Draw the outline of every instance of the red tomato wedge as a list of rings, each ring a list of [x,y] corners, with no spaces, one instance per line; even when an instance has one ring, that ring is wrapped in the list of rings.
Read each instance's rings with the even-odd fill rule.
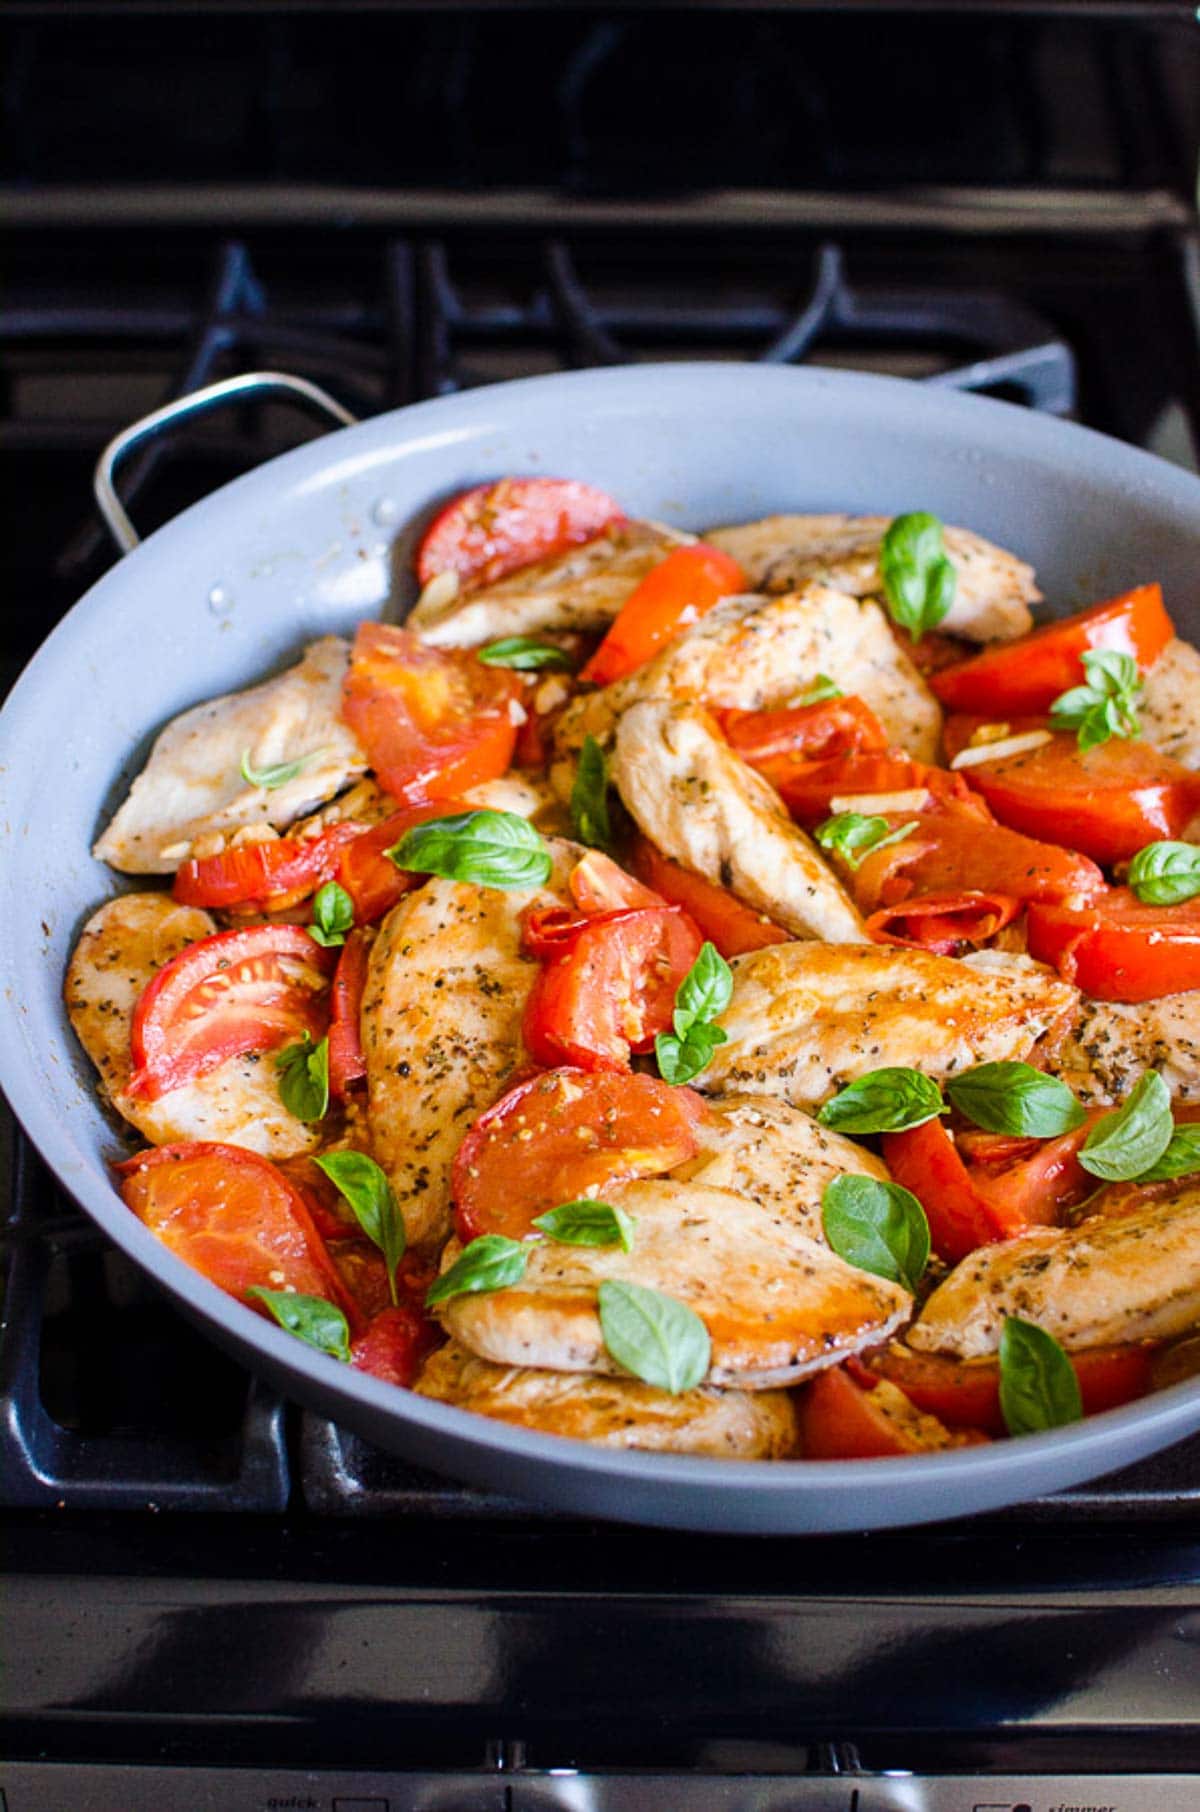
[[[734,894],[662,855],[648,839],[639,838],[633,852],[633,863],[644,882],[662,898],[683,908],[702,934],[726,959],[774,944],[792,941],[790,933],[741,902]]]
[[[183,905],[220,909],[253,908],[264,911],[282,911],[309,896],[334,876],[342,848],[363,834],[363,826],[350,822],[334,824],[313,838],[286,837],[224,850],[215,856],[184,861],[176,873],[171,895]]]
[[[889,945],[928,950],[936,954],[952,956],[961,954],[964,949],[981,947],[1018,916],[1023,902],[1005,894],[972,892],[920,895],[875,912],[866,921],[867,935],[874,941]]]
[[[799,1398],[800,1451],[804,1459],[852,1459],[892,1457],[903,1454],[940,1450],[969,1443],[962,1433],[952,1433],[928,1415],[918,1413],[907,1400],[878,1381],[860,1364],[849,1362],[819,1373],[802,1391]]]
[[[214,1142],[192,1141],[158,1147],[114,1166],[124,1201],[141,1221],[174,1253],[228,1293],[243,1301],[249,1288],[285,1289],[326,1298],[341,1308],[355,1328],[358,1313],[315,1226],[304,1196],[269,1160],[241,1147]]]
[[[705,614],[724,597],[748,590],[741,566],[721,550],[699,543],[676,549],[650,571],[630,595],[595,653],[581,670],[579,678],[604,686],[639,668],[673,638]]]
[[[398,868],[385,853],[415,824],[469,809],[464,802],[452,799],[439,799],[412,803],[369,829],[361,829],[357,837],[346,842],[339,852],[335,878],[351,897],[357,925],[369,925],[378,921],[407,893],[424,882],[426,876],[410,874]]]
[[[902,841],[868,855],[852,878],[852,891],[858,908],[868,915],[887,907],[903,905],[916,896],[967,893],[995,894],[1024,901],[1096,894],[1104,889],[1104,875],[1091,860],[1053,844],[1026,837],[997,823],[982,800],[964,789],[962,797],[937,799],[932,807],[915,815],[917,828]],[[913,820],[913,814],[892,814],[888,822],[895,828]]]
[[[1007,1432],[1000,1407],[998,1362],[990,1360],[963,1361],[949,1356],[920,1353],[894,1344],[866,1361],[869,1369],[899,1387],[916,1406],[951,1427],[977,1428],[1001,1437]],[[1067,1354],[1080,1385],[1084,1415],[1092,1415],[1137,1399],[1150,1391],[1155,1348],[1120,1344]]]
[[[1028,836],[1065,845],[1105,865],[1128,859],[1149,841],[1178,838],[1200,808],[1200,776],[1140,739],[1113,739],[1087,751],[1080,750],[1073,732],[1056,732],[1049,743],[1025,753],[972,766],[963,773],[1001,822]],[[978,719],[950,719],[943,734],[951,756],[966,745]],[[1040,719],[1012,722],[1013,734],[1042,725]]]
[[[1094,998],[1135,1003],[1200,988],[1200,898],[1172,906],[1142,905],[1129,888],[1112,888],[1091,902],[1047,904],[1031,908],[1028,923],[1030,953]]]
[[[133,1069],[129,1092],[151,1100],[210,1071],[229,1058],[250,1051],[265,1051],[308,1035],[316,1039],[323,1035],[328,1013],[328,977],[337,960],[337,951],[321,949],[300,926],[259,925],[216,934],[191,945],[157,972],[136,1003],[131,1030]]]
[[[563,1068],[522,1081],[476,1121],[459,1148],[451,1174],[457,1236],[466,1241],[490,1232],[523,1239],[537,1215],[587,1194],[602,1197],[605,1188],[619,1181],[665,1173],[696,1154],[695,1126],[705,1110],[699,1097],[686,1087],[672,1087],[648,1075],[588,1073],[578,1069]]]
[[[888,748],[888,737],[877,716],[861,698],[848,696],[806,705],[766,711],[725,710],[717,717],[728,744],[751,765],[777,760],[824,761],[852,754],[884,754]]]
[[[1066,619],[1046,625],[1017,640],[987,649],[970,659],[932,674],[928,683],[944,705],[953,712],[989,713],[993,720],[1010,715],[1046,712],[1060,693],[1083,682],[1082,654],[1098,648],[1131,654],[1143,671],[1153,664],[1175,633],[1164,606],[1160,586],[1156,584],[1143,585]]]
[[[511,708],[524,692],[519,674],[483,664],[471,650],[431,648],[403,628],[367,621],[359,626],[342,695],[342,716],[358,736],[381,787],[401,801],[446,797],[503,774],[511,762],[518,725]]]
[[[361,930],[353,930],[348,936],[339,956],[330,994],[331,1015],[328,1036],[329,1079],[331,1092],[336,1099],[344,1101],[351,1086],[365,1077],[366,1065],[361,1039],[360,1017],[370,958],[370,937]]]
[[[959,777],[896,752],[879,754],[869,752],[810,762],[796,762],[785,756],[754,764],[758,772],[776,789],[794,820],[810,830],[831,814],[837,798],[926,789],[936,798],[963,798],[968,790]]]
[[[539,478],[508,478],[475,487],[455,497],[435,517],[420,542],[415,561],[418,580],[423,586],[441,572],[456,572],[465,588],[491,584],[512,572],[586,542],[624,516],[618,504],[603,491],[577,480]]]
[[[579,929],[563,951],[545,964],[530,994],[523,1020],[523,1040],[533,1061],[548,1067],[571,1065],[587,1069],[626,1069],[632,1052],[650,1050],[657,1034],[671,1025],[676,990],[699,954],[703,939],[690,918],[678,906],[626,910],[598,916]]]
[[[391,1384],[407,1388],[415,1381],[424,1356],[442,1342],[441,1330],[416,1304],[405,1303],[383,1309],[351,1345],[351,1363],[357,1369]]]
[[[573,868],[568,878],[568,885],[573,899],[582,912],[592,914],[629,908],[660,907],[666,903],[659,894],[627,872],[609,857],[597,850],[589,850]]]

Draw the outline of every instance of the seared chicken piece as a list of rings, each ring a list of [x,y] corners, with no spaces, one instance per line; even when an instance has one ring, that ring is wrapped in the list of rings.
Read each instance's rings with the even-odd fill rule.
[[[1014,1315],[1036,1323],[1070,1350],[1120,1343],[1173,1338],[1200,1323],[1200,1184],[1183,1180],[1167,1198],[1148,1201],[1117,1215],[1096,1215],[1071,1228],[1037,1228],[1014,1239],[981,1248],[962,1261],[928,1299],[906,1338],[913,1348],[971,1358],[996,1352],[1006,1316]]]
[[[1200,769],[1200,651],[1185,641],[1175,637],[1145,674],[1137,709],[1144,739],[1188,768]]]
[[[343,680],[349,664],[349,643],[331,635],[308,646],[301,661],[282,675],[246,691],[215,698],[176,717],[160,734],[143,771],[92,853],[124,873],[172,874],[192,852],[196,838],[258,824],[280,829],[331,798],[366,770],[367,760],[353,733],[339,715]],[[301,762],[296,777],[270,789],[250,785],[240,772],[243,755],[253,770]]]
[[[838,942],[864,941],[863,921],[840,883],[805,833],[792,823],[774,790],[730,749],[707,712],[698,707],[647,699],[628,708],[619,724],[611,774],[624,803],[643,832],[664,855],[731,891],[753,908],[798,935]]]
[[[647,573],[677,547],[692,543],[696,537],[647,522],[626,521],[614,525],[592,540],[555,557],[525,567],[494,584],[434,605],[418,602],[406,622],[428,644],[446,647],[473,647],[497,638],[551,631],[594,631],[606,628]]]
[[[1043,1048],[1043,1062],[1050,1071],[1063,1079],[1087,1104],[1117,1105],[1149,1068],[1159,1072],[1174,1098],[1181,1103],[1200,1102],[1200,990],[1169,995],[1144,1003],[1114,1003],[1083,998],[1065,1033],[1048,1035]]]
[[[563,761],[573,760],[589,733],[607,747],[622,713],[639,698],[669,699],[717,708],[768,709],[790,705],[820,673],[832,678],[845,693],[861,696],[878,715],[892,742],[924,762],[936,761],[942,722],[941,708],[906,654],[898,647],[880,608],[814,582],[784,597],[739,596],[725,599],[634,674],[602,690],[575,700],[562,715],[555,733],[555,750]]]
[[[853,1173],[887,1182],[889,1174],[883,1162],[851,1139],[822,1127],[815,1119],[782,1101],[759,1095],[729,1095],[711,1100],[708,1112],[695,1129],[698,1154],[671,1172],[674,1179],[732,1191],[756,1203],[778,1221],[823,1243],[821,1204],[825,1187],[836,1177]]]
[[[748,1392],[701,1387],[675,1396],[628,1377],[598,1377],[492,1365],[451,1342],[429,1357],[413,1388],[418,1394],[515,1425],[585,1441],[608,1449],[671,1452],[730,1459],[786,1459],[795,1452],[797,1431],[793,1398],[783,1391]]]
[[[884,516],[784,515],[714,531],[704,538],[733,555],[756,587],[770,593],[791,591],[810,578],[856,597],[882,597],[883,589],[879,560],[882,542],[893,518]],[[957,573],[956,599],[939,629],[977,641],[1010,640],[1025,633],[1033,626],[1029,606],[1041,599],[1032,567],[969,530],[948,526],[944,530],[945,550]]]
[[[212,1071],[149,1102],[126,1092],[131,1070],[130,1033],[136,1002],[156,972],[190,944],[214,933],[216,924],[206,912],[177,905],[166,892],[122,895],[101,907],[85,925],[67,970],[64,994],[73,1029],[101,1076],[102,1092],[118,1113],[155,1145],[198,1138],[239,1144],[273,1159],[309,1152],[319,1143],[319,1130],[296,1119],[281,1103],[273,1057],[250,1055],[229,1059]]]
[[[462,800],[472,808],[508,812],[529,819],[545,837],[569,833],[567,814],[547,778],[537,772],[511,772],[500,778],[482,783],[462,793]]]
[[[775,1095],[798,1107],[815,1106],[864,1073],[885,1066],[911,1066],[939,1079],[977,1063],[1026,1057],[1039,1036],[1078,999],[1076,990],[1026,959],[992,956],[987,966],[907,949],[841,944],[795,943],[772,946],[734,959],[732,1003],[718,1022],[728,1035],[695,1085],[704,1091]]]
[[[574,845],[555,843],[556,875],[546,888],[505,891],[435,878],[400,902],[384,920],[373,948],[361,1017],[373,1154],[388,1175],[405,1220],[409,1245],[430,1247],[449,1231],[449,1172],[457,1148],[473,1120],[499,1096],[509,1075],[523,1059],[521,1017],[540,964],[521,950],[522,915],[530,905],[568,906],[565,876],[581,852]]]
[[[627,1183],[605,1194],[635,1219],[634,1249],[572,1247],[548,1240],[532,1244],[523,1281],[490,1294],[452,1297],[440,1311],[453,1338],[495,1364],[621,1375],[603,1343],[596,1293],[604,1279],[628,1280],[672,1296],[694,1310],[707,1325],[713,1345],[707,1383],[761,1390],[793,1382],[885,1337],[910,1314],[912,1297],[899,1286],[848,1265],[829,1249],[735,1192],[665,1179]],[[453,1243],[442,1262],[453,1259]]]

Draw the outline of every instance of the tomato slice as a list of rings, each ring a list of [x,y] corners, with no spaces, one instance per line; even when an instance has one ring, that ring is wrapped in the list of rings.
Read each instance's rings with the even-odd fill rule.
[[[131,1030],[133,1069],[129,1091],[150,1101],[208,1072],[233,1056],[323,1034],[327,1016],[328,974],[337,961],[336,951],[321,949],[302,928],[291,925],[260,925],[218,933],[191,945],[157,972],[136,1003]]]
[[[799,1397],[800,1452],[805,1459],[851,1459],[891,1457],[917,1452],[942,1450],[970,1443],[968,1436],[947,1429],[931,1415],[918,1411],[903,1393],[887,1381],[876,1378],[859,1363],[849,1362],[821,1372],[805,1386]]]
[[[884,754],[888,748],[888,736],[877,716],[861,698],[848,696],[801,706],[762,711],[724,710],[717,717],[728,744],[750,765],[779,760],[824,761],[852,754]]]
[[[420,822],[470,809],[464,801],[450,799],[411,803],[346,843],[339,851],[335,878],[349,894],[354,906],[356,923],[361,926],[376,923],[407,893],[424,882],[426,876],[410,874],[398,868],[385,854],[409,828]]]
[[[1112,888],[1090,902],[1047,904],[1030,909],[1028,927],[1030,955],[1052,966],[1092,998],[1135,1003],[1200,988],[1200,898],[1171,906],[1142,905],[1129,888]]]
[[[630,874],[600,851],[589,850],[573,868],[568,878],[568,885],[573,899],[582,912],[592,914],[630,908],[661,907],[666,903],[659,894]]]
[[[738,563],[721,550],[699,543],[676,549],[652,569],[629,596],[595,653],[581,670],[579,678],[604,686],[637,669],[684,629],[704,615],[724,597],[748,590],[746,578]]]
[[[251,907],[264,911],[280,911],[300,902],[334,876],[342,848],[363,834],[363,826],[348,821],[330,826],[315,837],[302,839],[288,837],[227,849],[212,857],[186,860],[177,871],[172,888],[172,896],[183,905],[224,909]]]
[[[361,1007],[368,973],[371,938],[361,930],[353,930],[348,936],[339,957],[330,993],[331,1014],[328,1037],[329,1083],[334,1099],[345,1101],[349,1087],[366,1076],[365,1057],[361,1040]]]
[[[883,944],[927,950],[939,955],[958,956],[964,949],[981,947],[1018,916],[1023,902],[1009,895],[977,891],[921,895],[876,912],[866,919],[866,931],[872,940]]]
[[[951,1427],[972,1427],[1000,1437],[1007,1433],[1000,1406],[998,1362],[990,1359],[963,1361],[950,1356],[918,1353],[900,1345],[891,1345],[866,1361],[870,1370],[899,1387],[914,1405]],[[1080,1385],[1084,1413],[1089,1416],[1137,1399],[1151,1390],[1155,1348],[1135,1345],[1114,1345],[1067,1354]]]
[[[615,1182],[665,1173],[696,1154],[695,1126],[705,1111],[701,1099],[686,1087],[672,1087],[651,1076],[631,1073],[611,1074],[561,1068],[522,1081],[476,1121],[460,1147],[451,1170],[456,1232],[464,1242],[490,1232],[520,1239],[529,1233],[535,1215],[586,1195],[599,1196]]]
[[[608,526],[624,518],[619,505],[605,492],[578,480],[539,478],[510,478],[478,485],[455,497],[435,517],[420,542],[415,561],[418,580],[423,586],[441,572],[454,571],[466,588],[490,584],[524,566],[547,558],[592,539]]]
[[[351,1363],[355,1368],[394,1385],[407,1388],[414,1382],[425,1355],[443,1342],[440,1328],[413,1302],[384,1308],[351,1345]]]
[[[963,797],[937,799],[932,807],[916,815],[917,829],[902,841],[867,856],[851,879],[854,898],[861,911],[870,914],[885,907],[902,906],[915,896],[972,893],[995,894],[1020,900],[1059,899],[1070,895],[1089,896],[1104,890],[1104,875],[1091,860],[1052,843],[1035,840],[997,823],[982,800],[964,790]],[[912,820],[913,814],[893,814],[888,819],[895,829]]]
[[[1148,583],[1066,619],[1050,623],[1014,641],[988,649],[970,659],[932,674],[928,684],[950,711],[989,713],[992,718],[1047,711],[1055,698],[1084,679],[1081,655],[1096,648],[1131,654],[1143,671],[1152,665],[1174,635],[1174,627],[1166,611],[1159,585]]]
[[[757,771],[776,789],[794,820],[806,828],[814,827],[833,812],[833,801],[840,796],[902,792],[923,787],[937,798],[965,797],[968,788],[958,777],[898,752],[876,753],[868,752],[815,761],[798,761],[786,756],[754,762]]]
[[[505,773],[515,746],[518,713],[512,710],[524,690],[519,674],[483,664],[471,650],[430,648],[407,630],[376,622],[360,624],[343,690],[342,715],[360,739],[381,787],[403,801],[448,797]]]
[[[725,959],[775,944],[792,941],[791,934],[743,903],[734,894],[662,855],[647,838],[639,838],[633,850],[633,864],[646,884],[667,901],[679,905],[695,923],[704,938],[711,941]]]
[[[568,1064],[588,1069],[626,1069],[632,1052],[650,1050],[657,1034],[671,1025],[676,990],[697,957],[703,941],[693,921],[678,907],[639,908],[598,916],[580,929],[562,952],[544,965],[530,994],[523,1021],[523,1040],[534,1062],[550,1067]]]
[[[1084,752],[1072,732],[1056,732],[1048,743],[1026,753],[977,764],[963,771],[970,786],[979,792],[999,821],[1028,836],[1068,846],[1105,865],[1130,858],[1149,841],[1178,838],[1200,808],[1200,776],[1140,739],[1113,739]],[[978,719],[950,719],[943,734],[951,755],[966,744]],[[1043,725],[1043,719],[1013,721],[1013,733]]]
[[[302,1193],[269,1160],[241,1147],[216,1142],[190,1141],[159,1147],[115,1165],[124,1201],[145,1225],[172,1251],[226,1292],[244,1301],[248,1288],[289,1289],[326,1298],[342,1308],[354,1328],[358,1313],[316,1228]]]

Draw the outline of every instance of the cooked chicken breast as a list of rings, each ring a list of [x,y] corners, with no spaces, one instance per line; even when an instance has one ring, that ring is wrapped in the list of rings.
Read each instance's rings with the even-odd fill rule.
[[[1159,1072],[1175,1100],[1185,1103],[1200,1101],[1200,991],[1191,991],[1136,1004],[1081,999],[1065,1033],[1047,1036],[1043,1048],[1044,1064],[1089,1104],[1116,1105],[1149,1068]]]
[[[776,793],[726,744],[709,714],[699,707],[646,699],[630,707],[620,720],[611,772],[621,798],[642,831],[663,854],[736,894],[741,900],[798,935],[838,942],[864,941],[863,921],[841,884],[805,833],[791,821]]]
[[[1169,1198],[1150,1201],[1121,1214],[1088,1218],[1072,1228],[1036,1228],[1023,1236],[975,1251],[933,1292],[905,1339],[915,1348],[971,1358],[996,1352],[1006,1316],[1015,1315],[1038,1324],[1069,1350],[1152,1339],[1170,1339],[1200,1323],[1200,1184],[1181,1180]]]
[[[349,664],[349,643],[332,635],[310,644],[300,662],[283,674],[249,690],[213,699],[176,717],[159,735],[143,771],[92,853],[124,873],[171,874],[191,852],[196,838],[263,823],[279,830],[332,797],[365,771],[367,763],[360,745],[339,714],[343,680]],[[240,771],[244,755],[253,770],[302,761],[297,777],[269,790],[249,785]]]
[[[606,1278],[632,1281],[670,1295],[694,1310],[706,1324],[713,1344],[707,1383],[759,1390],[791,1383],[887,1336],[911,1311],[911,1296],[899,1286],[848,1265],[827,1248],[739,1194],[692,1183],[661,1179],[624,1184],[606,1195],[635,1219],[634,1249],[569,1247],[549,1240],[533,1243],[522,1283],[490,1294],[458,1296],[443,1305],[442,1317],[455,1340],[495,1364],[531,1366],[557,1371],[621,1374],[603,1342],[595,1292]]]
[[[87,922],[71,958],[65,981],[65,1001],[74,1031],[100,1074],[102,1092],[117,1112],[155,1145],[196,1138],[234,1143],[276,1159],[308,1152],[318,1145],[319,1131],[291,1116],[279,1097],[276,1070],[271,1057],[251,1055],[230,1059],[208,1074],[149,1102],[126,1092],[131,1070],[130,1033],[136,1002],[156,972],[189,944],[212,934],[217,926],[206,912],[178,905],[165,893],[134,893],[107,902]]]
[[[1200,769],[1200,651],[1185,641],[1175,637],[1145,674],[1138,710],[1143,736],[1166,754],[1192,769]]]
[[[874,1069],[894,1065],[913,1067],[939,1079],[984,1061],[1024,1058],[1047,1027],[1076,1003],[1076,990],[1026,959],[993,957],[987,966],[906,949],[802,942],[772,946],[734,959],[732,1002],[719,1022],[728,1035],[695,1085],[704,1090],[780,1096],[798,1108],[820,1104],[846,1083]]]
[[[555,732],[555,750],[561,761],[573,761],[588,733],[608,747],[621,714],[640,698],[668,699],[715,708],[768,709],[790,705],[820,673],[832,678],[844,692],[862,697],[878,715],[892,742],[925,762],[936,761],[942,722],[941,708],[906,654],[898,646],[879,607],[814,582],[782,597],[739,596],[725,599],[636,673],[596,693],[580,697],[564,711]]]
[[[881,597],[883,588],[879,560],[883,538],[893,518],[882,516],[782,515],[739,526],[718,529],[703,537],[733,555],[756,587],[770,593],[791,591],[810,579],[857,597]],[[948,525],[944,531],[945,552],[958,572],[954,603],[939,629],[977,641],[1008,640],[1024,634],[1033,626],[1029,606],[1041,598],[1031,566],[970,531]]]
[[[729,1095],[711,1100],[708,1113],[695,1130],[698,1154],[671,1172],[674,1179],[732,1191],[751,1200],[777,1220],[823,1243],[821,1204],[825,1187],[836,1177],[854,1173],[887,1182],[889,1173],[880,1159],[850,1139],[822,1127],[816,1120],[785,1102],[761,1095]]]
[[[589,1442],[609,1449],[671,1452],[730,1459],[786,1459],[795,1453],[797,1434],[794,1400],[784,1391],[747,1392],[703,1387],[674,1396],[628,1377],[598,1377],[492,1365],[451,1342],[429,1357],[413,1389],[418,1394],[525,1428]]]
[[[462,793],[463,800],[469,807],[507,812],[526,818],[544,835],[551,836],[569,832],[567,815],[548,779],[539,773],[531,772],[511,772],[500,778],[482,783]]]
[[[361,1019],[367,1070],[369,1124],[374,1155],[388,1175],[405,1219],[409,1244],[429,1248],[449,1231],[449,1172],[455,1152],[472,1121],[499,1096],[510,1073],[524,1058],[520,1027],[525,1005],[540,965],[521,950],[522,915],[529,905],[568,905],[565,876],[581,852],[574,845],[556,843],[557,873],[548,888],[504,891],[435,878],[400,902],[384,920],[372,951]]]
[[[426,642],[436,646],[471,647],[503,637],[549,631],[593,631],[606,628],[647,573],[677,547],[695,541],[695,537],[649,522],[628,521],[616,524],[588,542],[545,561],[525,567],[494,584],[431,606],[418,602],[406,622]]]

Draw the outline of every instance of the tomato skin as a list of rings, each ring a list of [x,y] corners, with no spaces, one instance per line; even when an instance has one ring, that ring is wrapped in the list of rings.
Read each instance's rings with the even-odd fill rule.
[[[215,856],[184,861],[175,875],[171,896],[181,904],[218,909],[254,907],[264,911],[282,910],[302,900],[334,876],[342,847],[362,834],[362,826],[349,822],[332,825],[315,837],[303,839],[287,837],[228,849]]]
[[[1102,872],[1089,858],[1021,834],[997,823],[981,799],[964,789],[962,797],[936,799],[932,807],[916,815],[917,830],[901,842],[866,856],[850,883],[858,909],[869,915],[883,908],[902,905],[917,895],[952,893],[994,893],[1023,902],[1102,892],[1105,885]],[[912,819],[893,813],[888,822],[895,828]]]
[[[1138,1003],[1200,988],[1200,898],[1168,907],[1141,904],[1129,888],[1110,888],[1091,902],[1047,904],[1030,909],[1028,925],[1030,955],[1058,969],[1059,974],[1095,999]]]
[[[408,1302],[382,1309],[351,1345],[351,1364],[357,1369],[384,1381],[405,1388],[412,1387],[424,1356],[442,1343],[441,1329],[415,1304]]]
[[[208,1141],[186,1141],[145,1152],[114,1166],[125,1203],[168,1248],[226,1292],[244,1301],[248,1288],[286,1289],[327,1298],[343,1310],[354,1330],[360,1317],[313,1222],[303,1194],[269,1160],[241,1147]]]
[[[646,884],[664,899],[682,907],[696,925],[703,937],[711,942],[725,959],[775,944],[792,941],[790,933],[754,911],[727,890],[662,855],[649,840],[640,837],[633,851],[633,864]]]
[[[965,1438],[933,1425],[914,1426],[912,1421],[887,1414],[884,1392],[877,1392],[878,1381],[861,1364],[851,1361],[822,1371],[805,1386],[799,1397],[800,1454],[810,1460],[882,1458],[964,1445]]]
[[[568,886],[573,899],[582,912],[592,914],[627,908],[662,907],[666,902],[659,894],[627,872],[602,852],[590,849],[573,868],[568,878]]]
[[[888,945],[927,950],[940,955],[957,955],[965,945],[975,948],[985,944],[1020,914],[1022,901],[1000,893],[968,892],[920,895],[875,912],[867,918],[865,928],[872,941]]]
[[[968,788],[958,777],[898,752],[865,752],[809,762],[783,757],[756,763],[756,770],[776,789],[793,820],[811,830],[833,812],[833,800],[844,795],[888,793],[924,788],[936,798],[965,798]]]
[[[381,786],[400,801],[446,798],[501,775],[508,769],[515,746],[517,726],[510,708],[524,692],[519,674],[483,664],[471,650],[431,648],[410,631],[376,621],[359,624],[343,690],[342,715],[358,737]]]
[[[325,1032],[327,979],[336,962],[336,951],[322,950],[301,927],[289,925],[260,925],[218,933],[191,945],[159,970],[138,999],[131,1027],[132,1074],[128,1091],[150,1101],[211,1071],[228,1058],[250,1051],[266,1051],[307,1034],[317,1040]]]
[[[894,1344],[868,1360],[869,1369],[898,1386],[913,1403],[948,1426],[977,1428],[996,1436],[1005,1436],[1006,1428],[1000,1406],[998,1362],[990,1360],[964,1361],[945,1355],[919,1353]],[[1085,1416],[1095,1414],[1145,1396],[1151,1388],[1155,1348],[1135,1345],[1117,1345],[1069,1353],[1068,1357],[1079,1382]]]
[[[331,1015],[328,1037],[329,1080],[331,1092],[336,1099],[344,1101],[351,1086],[366,1076],[366,1065],[361,1038],[360,1017],[370,958],[371,938],[360,929],[350,932],[341,950],[331,989]]]
[[[884,754],[888,749],[888,737],[875,712],[858,696],[847,696],[802,706],[759,711],[729,709],[716,714],[728,744],[750,765],[783,760],[806,761],[830,760],[852,754]]]
[[[672,1087],[647,1074],[586,1072],[573,1067],[527,1077],[475,1121],[454,1159],[451,1182],[457,1235],[465,1242],[488,1232],[521,1239],[530,1231],[533,1218],[548,1209],[631,1178],[665,1173],[696,1154],[695,1127],[705,1111],[701,1098],[686,1087]]]
[[[339,852],[335,878],[350,896],[354,906],[356,924],[362,926],[376,923],[406,894],[423,883],[426,877],[399,870],[386,854],[412,826],[430,819],[470,809],[465,802],[453,798],[411,803],[370,828],[359,827],[360,835],[346,842]]]
[[[938,699],[952,712],[988,712],[993,720],[1010,715],[1045,712],[1061,693],[1083,682],[1082,654],[1098,648],[1131,654],[1145,672],[1174,636],[1174,627],[1164,607],[1160,586],[1156,583],[1141,586],[1068,618],[1045,625],[1018,640],[985,650],[971,659],[931,674],[928,681]]]
[[[743,569],[727,554],[702,542],[675,549],[646,575],[628,598],[598,648],[580,672],[580,679],[605,686],[639,668],[678,634],[724,598],[747,590]]]
[[[607,527],[624,519],[619,505],[606,493],[581,481],[538,477],[505,479],[478,485],[454,497],[434,518],[420,542],[415,561],[417,577],[422,586],[442,572],[455,571],[466,589],[491,584],[512,572],[594,538]]]
[[[588,1069],[627,1069],[631,1052],[651,1049],[657,1034],[670,1028],[676,990],[698,955],[703,941],[693,922],[678,907],[657,907],[601,915],[579,930],[563,951],[544,965],[527,1002],[522,1029],[524,1042],[533,1061],[551,1069],[566,1064]]]
[[[964,1162],[949,1130],[938,1118],[904,1132],[884,1134],[882,1144],[884,1160],[893,1179],[919,1198],[929,1223],[932,1246],[939,1257],[955,1264],[980,1246],[1015,1237],[1040,1219],[1054,1221],[1053,1211],[1046,1217],[1032,1191],[1019,1197],[1004,1191],[997,1200],[988,1195]]]

